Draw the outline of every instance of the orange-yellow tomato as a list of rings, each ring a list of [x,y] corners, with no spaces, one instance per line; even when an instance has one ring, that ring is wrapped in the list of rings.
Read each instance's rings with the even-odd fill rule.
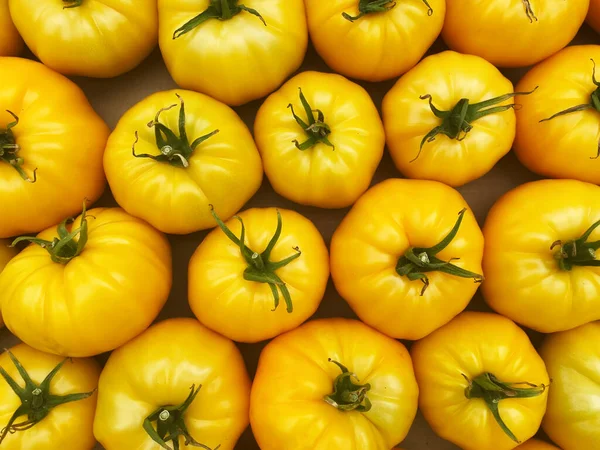
[[[385,143],[384,129],[378,112],[370,96],[363,88],[339,75],[314,72],[304,72],[291,79],[281,89],[270,96],[259,109],[254,126],[256,141],[264,162],[266,174],[275,191],[281,195],[298,203],[328,208],[340,208],[352,205],[369,186],[376,169],[382,157]]]
[[[306,52],[308,36],[303,0],[159,0],[159,43],[167,67],[175,82],[183,88],[201,92],[230,105],[240,105],[262,97],[272,92],[301,65]]]
[[[537,439],[532,439],[515,448],[515,450],[560,450],[559,448],[553,445]]]
[[[449,0],[442,36],[447,45],[458,52],[477,55],[500,67],[520,67],[534,64],[548,57],[566,46],[575,36],[583,23],[587,13],[590,0]]]
[[[45,65],[63,74],[108,78],[117,76],[134,68],[148,55],[157,44],[158,36],[158,18],[156,0],[8,0],[13,21],[30,49]]]
[[[0,56],[16,56],[22,52],[24,45],[23,41],[18,32],[11,18],[8,3],[9,0],[0,0]]]
[[[190,448],[232,450],[242,432],[247,428],[250,393],[250,382],[241,353],[231,341],[207,329],[193,319],[169,319],[154,326],[112,353],[100,377],[97,412],[94,423],[94,434],[106,450],[158,449],[163,448],[188,448],[186,441],[190,440]]]
[[[437,38],[441,31],[446,10],[446,0],[404,0],[396,2],[388,1],[348,0],[306,0],[307,17],[311,39],[318,53],[332,69],[348,77],[372,81],[380,81],[399,76],[414,66],[421,58]]]
[[[486,279],[482,287],[485,300],[496,311],[527,327],[545,333],[567,330],[600,318],[600,268],[597,253],[600,243],[600,187],[590,184],[572,180],[544,180],[522,185],[502,196],[489,212],[484,228],[485,246],[483,265]]]
[[[534,436],[538,430],[546,409],[549,379],[543,360],[536,352],[525,332],[509,319],[495,314],[472,312],[465,312],[443,327],[412,346],[411,353],[420,390],[419,408],[437,435],[454,443],[464,450],[512,450],[524,441]]]
[[[38,232],[81,210],[84,199],[90,202],[96,201],[103,192],[105,184],[102,157],[109,131],[108,127],[92,108],[84,94],[74,83],[39,63],[20,58],[2,57],[0,61],[0,103],[2,107],[0,114],[0,197],[2,201],[0,217],[0,239],[25,233]]]
[[[481,262],[483,254],[483,236],[475,218],[464,199],[456,190],[437,182],[393,179],[378,184],[361,197],[334,233],[331,244],[331,272],[337,290],[364,322],[393,337],[405,339],[420,339],[446,323],[465,309],[478,287],[474,280],[481,281]],[[447,236],[451,240],[440,247]]]
[[[261,159],[248,128],[231,108],[203,94],[181,89],[154,93],[126,112],[109,138],[104,157],[104,166],[111,190],[117,202],[129,213],[144,220],[165,233],[184,234],[216,226],[209,209],[211,204],[223,219],[228,219],[240,209],[260,187],[263,173]]]
[[[0,274],[4,268],[9,261],[18,253],[14,248],[10,247],[10,240],[0,240]],[[0,312],[0,328],[4,327],[4,323],[2,317],[1,310]]]
[[[586,20],[587,22],[595,31],[600,33],[600,0],[590,0],[590,5]]]
[[[41,352],[22,343],[0,355],[0,367],[23,391],[17,392],[9,384],[3,375],[0,380],[0,448],[8,450],[91,450],[96,444],[92,430],[97,398],[96,391],[101,369],[94,359],[72,359],[66,360],[62,357]],[[13,418],[14,413],[20,409],[21,414]]]
[[[250,419],[254,435],[262,450],[326,450],[341,449],[388,450],[405,438],[416,415],[419,389],[416,382],[410,357],[404,345],[379,333],[358,321],[345,319],[323,319],[310,322],[273,340],[262,351],[251,394]]]
[[[517,90],[529,90],[538,87],[534,94],[518,99],[522,107],[517,110],[517,133],[514,147],[519,160],[531,170],[546,177],[574,179],[600,184],[600,86],[595,75],[595,61],[600,63],[600,45],[585,45],[568,47],[531,69],[517,85]]]
[[[66,356],[90,356],[111,350],[123,344],[147,328],[159,313],[170,292],[172,277],[170,246],[165,237],[145,222],[131,216],[117,208],[96,208],[77,218],[73,223],[47,229],[34,238],[28,238],[32,243],[9,262],[0,276],[0,304],[6,326],[19,338],[36,349]]]
[[[203,241],[192,256],[189,267],[189,301],[194,314],[204,325],[229,338],[241,342],[256,342],[271,338],[285,331],[295,328],[309,318],[317,309],[324,294],[329,275],[328,251],[320,233],[310,220],[293,211],[266,208],[246,210],[225,224],[219,221],[220,228],[213,230]]]
[[[388,146],[396,166],[406,177],[439,181],[452,186],[460,186],[483,176],[505,155],[510,151],[515,136],[516,124],[513,99],[515,95],[512,83],[494,66],[480,57],[447,51],[426,58],[400,79],[386,95],[383,101],[383,116]]]

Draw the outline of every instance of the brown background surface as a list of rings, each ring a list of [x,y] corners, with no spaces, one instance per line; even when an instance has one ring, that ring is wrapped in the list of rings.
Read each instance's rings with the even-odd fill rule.
[[[74,79],[84,90],[96,110],[112,129],[125,111],[152,93],[177,87],[168,73],[157,48],[149,58],[133,71],[117,78],[105,80],[78,78]],[[481,226],[493,203],[505,192],[525,182],[535,180],[539,177],[525,169],[511,152],[496,165],[487,175],[459,189],[471,207]],[[166,305],[157,320],[175,317],[194,317],[187,303],[187,269],[189,258],[208,232],[199,232],[184,236],[170,236],[174,259],[174,272],[173,289]],[[328,244],[334,231],[349,209],[327,210],[297,205],[277,195],[271,187],[265,177],[262,187],[244,208],[274,206],[296,210],[309,218],[317,225]],[[436,436],[419,413],[402,447],[407,450],[454,450],[459,448]],[[330,281],[324,298],[314,318],[336,317],[357,318],[344,300],[338,295]],[[239,344],[251,376],[255,373],[260,352],[266,343],[256,344]],[[371,95],[376,105],[380,109],[383,97],[397,80],[381,83],[360,83]],[[386,150],[384,157],[373,180],[373,185],[388,178],[400,177]],[[331,71],[310,46],[304,62],[299,71],[314,70],[329,72]],[[241,107],[234,108],[252,131],[254,118],[262,100],[257,100]],[[600,44],[600,37],[585,24],[572,44]],[[254,450],[259,449],[249,428],[241,438],[235,449]],[[9,348],[19,341],[4,328],[0,333],[0,348]],[[483,311],[489,310],[478,291],[467,309]],[[502,70],[515,84],[524,73],[526,69]],[[117,206],[108,189],[96,206]],[[442,40],[437,40],[428,53],[436,53],[447,49]],[[527,330],[534,343],[539,344],[542,336],[538,333]],[[103,363],[109,355],[102,355],[97,358]],[[95,449],[103,449],[98,445]]]

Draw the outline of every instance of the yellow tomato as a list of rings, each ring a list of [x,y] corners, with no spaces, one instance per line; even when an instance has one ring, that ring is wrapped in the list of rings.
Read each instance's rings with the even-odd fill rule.
[[[213,205],[220,216],[227,219],[237,212],[257,191],[262,181],[262,165],[260,157],[248,128],[231,108],[205,95],[189,91],[178,90],[155,93],[130,109],[121,119],[109,139],[104,157],[104,167],[114,197],[127,212],[146,221],[165,233],[184,234],[216,226],[208,205]]]
[[[331,272],[337,290],[363,321],[392,337],[406,339],[420,339],[451,320],[465,308],[478,288],[476,282],[482,280],[481,263],[483,252],[483,237],[474,215],[463,198],[456,190],[437,182],[393,179],[382,182],[368,191],[355,205],[334,233],[331,243]]]
[[[600,444],[600,379],[600,322],[594,322],[572,330],[551,335],[546,338],[541,348],[541,353],[553,382],[548,401],[548,408],[543,424],[544,431],[559,445],[565,450],[600,450]]]
[[[328,252],[322,236],[310,220],[293,211],[266,208],[247,210],[225,224],[215,215],[219,227],[211,232],[203,241],[192,256],[189,267],[189,303],[196,317],[205,325],[228,338],[241,342],[256,342],[271,338],[296,327],[309,318],[317,309],[323,297],[329,275]],[[285,305],[279,306],[281,296]]]
[[[548,57],[568,45],[575,36],[583,23],[587,13],[590,0],[493,0],[449,0],[442,36],[447,45],[455,51],[481,56],[498,67],[520,67],[532,65]]]
[[[561,450],[555,446],[540,440],[532,439],[517,447],[515,450]]]
[[[420,390],[419,407],[429,424],[437,434],[466,450],[509,450],[535,435],[539,427],[546,408],[549,379],[543,360],[536,352],[525,332],[509,319],[494,314],[473,312],[465,312],[443,327],[412,346],[411,353]]]
[[[399,76],[414,66],[421,58],[437,38],[442,28],[446,9],[446,0],[405,0],[397,2],[381,0],[306,0],[307,18],[311,39],[317,51],[329,66],[337,72],[349,77],[371,81],[381,81]]]
[[[6,326],[19,338],[36,349],[66,356],[90,356],[111,350],[123,344],[147,328],[157,315],[167,299],[171,286],[171,255],[169,243],[164,236],[144,222],[130,216],[119,208],[98,208],[83,214],[72,223],[64,222],[39,234],[37,238],[18,238],[33,242],[9,262],[0,276],[0,303]]]
[[[308,35],[303,0],[200,0],[192,2],[188,0],[158,0],[159,18],[159,43],[167,68],[177,84],[183,88],[202,92],[230,105],[240,105],[265,96],[280,86],[283,81],[301,65],[307,48]]]
[[[250,390],[250,381],[240,352],[231,341],[207,329],[192,319],[169,319],[151,327],[145,332],[112,353],[100,377],[97,412],[94,423],[94,434],[106,450],[129,450],[138,449],[181,448],[188,445],[209,449],[232,450],[241,434],[247,428]]]
[[[9,246],[11,242],[8,240],[0,240],[0,274],[6,265],[17,253],[15,249]],[[2,317],[1,310],[0,312],[0,328],[4,327],[4,323]]]
[[[0,430],[0,445],[7,450],[91,450],[96,444],[92,431],[93,420],[96,408],[96,391],[100,374],[100,366],[92,359],[73,359],[65,360],[61,357],[41,352],[22,343],[0,355]]]
[[[8,3],[9,0],[0,0],[0,56],[16,56],[22,52],[24,44],[11,18]]]
[[[278,91],[271,95],[259,109],[254,126],[256,141],[264,162],[266,174],[275,191],[281,195],[298,203],[328,208],[340,208],[352,205],[369,186],[382,156],[385,143],[384,131],[379,114],[368,93],[362,88],[339,75],[314,72],[304,72],[291,79]]]
[[[19,58],[0,57],[0,103],[2,107],[0,114],[0,197],[2,201],[2,211],[0,217],[0,239],[26,233],[37,232],[63,219],[80,211],[84,199],[94,203],[103,192],[105,184],[102,156],[109,131],[107,126],[91,107],[83,92],[72,82],[39,63]]]
[[[483,265],[486,278],[482,288],[485,299],[494,310],[529,328],[545,333],[567,330],[600,318],[600,263],[595,252],[600,246],[600,205],[600,187],[594,185],[572,180],[544,180],[522,185],[506,194],[495,204],[489,213],[484,227],[485,247]]]
[[[595,75],[595,61],[600,62],[600,45],[586,45],[568,47],[530,70],[518,84],[517,90],[539,88],[533,95],[518,100],[522,107],[517,112],[517,134],[515,142],[515,152],[522,163],[531,170],[546,177],[575,179],[600,184],[600,88]]]
[[[587,22],[595,31],[600,33],[600,0],[590,0],[590,6],[586,20]]]
[[[323,319],[310,322],[273,340],[262,351],[251,394],[250,419],[254,435],[262,450],[326,450],[341,449],[388,450],[405,438],[417,413],[418,389],[410,356],[403,344],[379,333],[358,321],[345,319]]]
[[[479,57],[447,51],[426,58],[407,74],[400,78],[383,100],[383,115],[388,146],[397,168],[407,177],[440,181],[452,186],[460,186],[483,176],[505,155],[510,151],[515,135],[515,118],[513,97],[520,94],[514,92],[512,83],[491,64]]]
[[[117,76],[134,68],[147,56],[157,44],[158,36],[158,20],[156,0],[8,0],[13,21],[31,51],[47,66],[63,74],[108,78]]]

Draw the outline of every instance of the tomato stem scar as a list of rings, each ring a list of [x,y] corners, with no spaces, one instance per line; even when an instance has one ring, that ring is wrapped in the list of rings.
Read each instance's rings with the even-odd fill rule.
[[[64,4],[63,9],[68,9],[78,7],[82,5],[83,1],[84,0],[62,0],[65,5]]]
[[[596,252],[600,247],[600,241],[586,242],[597,227],[600,226],[600,220],[597,220],[579,239],[564,242],[559,240],[551,244],[550,251],[557,247],[560,249],[554,255],[558,263],[561,270],[568,271],[572,270],[574,266],[593,266],[600,267],[600,260],[596,259]]]
[[[306,99],[300,87],[299,90],[299,97],[302,105],[307,116],[308,123],[305,122],[295,113],[293,105],[291,103],[287,106],[291,111],[294,118],[297,123],[305,132],[309,139],[300,144],[297,139],[292,141],[298,149],[303,151],[311,148],[320,142],[321,142],[335,150],[335,147],[329,140],[328,136],[332,133],[330,128],[325,122],[324,114],[321,110],[312,108]],[[315,117],[314,112],[318,113],[316,119]]]
[[[37,180],[37,168],[33,170],[33,178],[30,178],[23,169],[24,159],[17,155],[21,147],[16,143],[16,139],[12,130],[19,122],[19,118],[11,111],[5,111],[15,119],[12,122],[8,123],[5,129],[0,129],[0,160],[12,166],[19,174],[24,181],[31,183],[35,183]]]
[[[334,379],[333,386],[334,392],[324,397],[324,401],[342,411],[351,411],[366,412],[370,410],[372,406],[367,394],[371,387],[370,384],[358,384],[359,381],[355,374],[350,372],[344,365],[330,358],[329,357],[328,361],[338,366],[342,372]]]
[[[375,13],[381,13],[389,11],[393,9],[396,5],[396,1],[388,0],[360,0],[358,6],[359,14],[355,16],[352,16],[345,12],[342,13],[342,15],[347,21],[353,22],[359,19],[368,14]],[[422,1],[428,9],[427,13],[430,17],[434,12],[427,0],[422,0]]]

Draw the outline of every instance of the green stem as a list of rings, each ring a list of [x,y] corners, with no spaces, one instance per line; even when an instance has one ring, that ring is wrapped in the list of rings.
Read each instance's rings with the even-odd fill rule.
[[[504,422],[499,411],[499,405],[500,401],[510,398],[530,398],[539,396],[543,394],[547,388],[546,384],[537,385],[527,382],[506,383],[499,380],[491,373],[484,373],[471,380],[463,374],[463,376],[469,384],[465,391],[465,395],[467,399],[483,399],[500,427],[515,443],[522,443],[513,433]]]
[[[15,120],[9,123],[8,123],[5,129],[0,129],[0,162],[4,162],[12,166],[19,174],[24,181],[31,183],[35,183],[37,180],[37,167],[33,172],[33,178],[29,177],[22,167],[24,163],[24,159],[18,155],[20,147],[16,142],[16,139],[12,130],[19,123],[19,119],[12,111],[6,110]]]
[[[538,22],[538,19],[535,14],[533,10],[531,5],[530,0],[523,0],[523,2],[525,9],[527,17],[530,21],[532,24],[534,20]]]
[[[69,232],[67,225],[73,222],[74,219],[66,219],[58,225],[57,230],[59,236],[54,238],[53,241],[49,241],[35,237],[25,236],[17,238],[12,242],[11,246],[15,246],[21,242],[29,242],[38,245],[47,250],[50,255],[53,262],[62,264],[66,264],[72,259],[78,256],[83,251],[88,239],[88,229],[86,205],[84,200],[80,226]]]
[[[230,240],[239,246],[241,254],[248,265],[244,272],[244,279],[250,281],[269,284],[274,300],[274,311],[278,308],[280,301],[279,293],[280,291],[286,304],[286,309],[288,313],[293,312],[293,306],[291,296],[285,282],[277,275],[276,271],[281,268],[286,266],[301,256],[301,250],[297,247],[293,248],[296,253],[278,262],[274,262],[270,260],[271,253],[281,235],[282,227],[282,218],[280,212],[277,210],[277,227],[275,233],[265,249],[261,254],[250,249],[245,243],[245,227],[241,218],[236,215],[236,219],[240,221],[241,225],[241,234],[239,239],[218,216],[211,204],[211,212],[218,225]]]
[[[196,148],[202,143],[218,133],[220,130],[215,130],[194,140],[191,144],[188,139],[186,129],[186,117],[184,100],[178,93],[176,95],[180,102],[179,118],[178,122],[179,136],[164,124],[160,122],[160,116],[162,112],[175,108],[178,104],[173,104],[167,107],[160,109],[155,116],[154,120],[148,123],[148,128],[154,128],[155,134],[156,145],[160,153],[159,155],[143,154],[136,154],[135,147],[139,139],[137,130],[135,134],[135,139],[132,149],[133,156],[137,158],[149,158],[159,162],[167,163],[173,166],[183,168],[189,167],[189,162]]]
[[[87,393],[70,394],[62,396],[54,395],[50,392],[50,384],[54,377],[60,370],[66,361],[65,359],[53,369],[45,378],[41,384],[36,384],[31,378],[26,370],[15,356],[7,349],[8,355],[15,366],[26,386],[22,388],[6,371],[4,368],[0,367],[0,374],[16,395],[20,398],[21,404],[15,411],[4,428],[0,432],[0,445],[8,434],[13,434],[17,432],[25,431],[35,426],[49,415],[52,409],[60,405],[85,399],[94,394],[95,390]],[[18,418],[26,415],[28,419],[15,423]]]
[[[242,4],[238,5],[238,0],[210,0],[210,3],[207,9],[184,24],[173,33],[173,39],[176,39],[187,33],[188,33],[208,20],[215,19],[223,21],[230,19],[243,11],[253,15],[259,18],[265,26],[267,25],[264,19],[259,12]]]
[[[420,97],[423,100],[428,100],[431,111],[438,118],[442,120],[442,123],[434,128],[424,136],[421,142],[418,154],[411,162],[413,162],[419,158],[425,144],[435,141],[438,135],[446,135],[448,138],[460,141],[464,140],[472,129],[475,121],[489,115],[503,112],[516,107],[514,104],[499,106],[493,106],[520,95],[531,95],[538,87],[529,92],[516,92],[504,95],[487,100],[478,103],[470,104],[469,99],[463,98],[449,111],[443,111],[438,109],[434,106],[432,96],[428,94]]]
[[[335,149],[334,145],[329,141],[328,137],[331,132],[330,128],[324,121],[324,115],[321,110],[312,108],[306,99],[300,87],[299,92],[300,101],[307,117],[307,123],[295,113],[293,105],[290,103],[288,106],[291,110],[293,116],[298,125],[304,130],[307,136],[307,140],[300,144],[297,140],[292,141],[298,149],[303,151],[311,148],[320,142],[334,149]],[[317,113],[317,117],[315,117],[315,112]]]
[[[62,0],[65,5],[64,7],[63,5],[63,9],[66,9],[78,7],[82,5],[83,1],[84,0]]]
[[[343,11],[342,15],[347,21],[353,22],[363,17],[368,14],[377,13],[382,13],[392,10],[396,5],[396,1],[390,0],[359,0],[359,14],[355,16],[351,16],[347,13]],[[428,9],[428,15],[431,16],[434,12],[427,0],[422,0],[422,1]]]
[[[355,410],[359,412],[366,412],[370,410],[372,406],[367,394],[371,387],[370,384],[361,385],[356,375],[350,372],[345,366],[329,357],[328,361],[333,363],[339,367],[342,373],[335,378],[333,385],[333,392],[324,397],[324,401],[342,411],[351,411]]]
[[[437,271],[461,278],[472,278],[477,283],[483,282],[483,276],[451,264],[459,258],[454,258],[449,261],[443,261],[435,256],[446,248],[455,238],[461,225],[466,209],[459,211],[459,216],[454,226],[445,238],[435,246],[427,248],[414,247],[410,247],[398,261],[396,267],[396,272],[401,276],[405,276],[412,281],[419,280],[424,284],[421,292],[422,297],[430,284],[427,272]]]
[[[600,267],[600,260],[597,260],[596,250],[600,249],[600,241],[588,242],[587,241],[593,232],[600,224],[600,220],[592,225],[580,238],[564,242],[559,240],[555,242],[551,245],[551,250],[558,248],[554,255],[558,263],[561,270],[567,271],[571,271],[574,266],[579,266]]]

